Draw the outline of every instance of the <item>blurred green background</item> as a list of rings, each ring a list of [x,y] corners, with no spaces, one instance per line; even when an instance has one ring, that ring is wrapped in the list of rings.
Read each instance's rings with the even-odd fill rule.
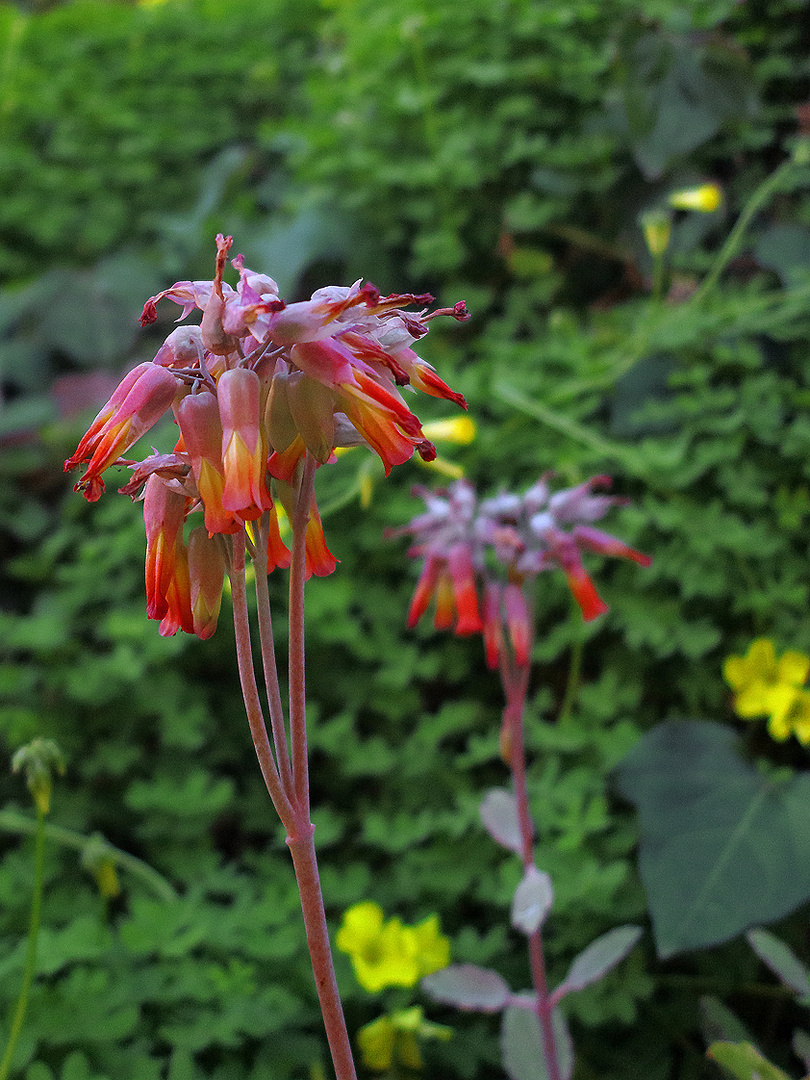
[[[636,816],[610,783],[609,772],[654,723],[683,716],[734,722],[720,665],[759,635],[810,652],[807,526],[810,521],[810,168],[796,163],[752,207],[749,201],[810,131],[810,8],[805,0],[201,0],[127,3],[0,4],[0,729],[5,757],[38,734],[57,739],[69,763],[55,790],[51,823],[105,840],[155,867],[179,895],[171,901],[122,866],[118,896],[103,897],[92,871],[67,844],[50,841],[39,971],[16,1063],[25,1080],[303,1080],[327,1065],[291,867],[256,765],[240,700],[227,617],[213,640],[161,639],[145,615],[139,510],[113,491],[92,507],[72,492],[61,463],[124,369],[152,357],[173,316],[142,332],[136,322],[145,298],[177,279],[211,277],[216,232],[230,233],[248,265],[276,277],[287,300],[363,276],[385,290],[431,291],[441,304],[467,299],[471,322],[434,327],[421,352],[469,402],[479,435],[471,446],[442,450],[484,490],[527,486],[548,469],[565,485],[605,471],[633,505],[610,518],[611,531],[655,557],[652,568],[591,564],[611,614],[584,628],[557,576],[542,578],[528,737],[538,865],[553,876],[557,897],[546,937],[552,983],[597,933],[648,916],[635,862]],[[367,898],[411,923],[437,911],[457,961],[496,966],[517,990],[530,983],[524,946],[507,921],[520,866],[496,850],[477,819],[482,792],[506,779],[498,751],[499,686],[482,668],[481,643],[403,629],[416,569],[383,533],[419,511],[409,487],[435,479],[411,462],[385,481],[374,465],[371,506],[358,502],[359,450],[318,476],[328,541],[341,567],[308,589],[312,781],[327,910],[335,927],[345,907]],[[565,1003],[578,1050],[576,1080],[688,1080],[719,1075],[705,1060],[699,1001],[708,995],[732,1005],[780,1065],[797,1070],[786,1042],[796,1016],[739,941],[658,961],[649,938],[612,976]],[[20,984],[32,879],[32,846],[0,819],[0,1018],[9,1017]],[[499,1078],[498,1022],[424,1004],[429,1018],[456,1028],[452,1041],[425,1046],[426,1077]],[[721,184],[724,203],[714,214],[675,212],[659,298],[639,219],[677,189],[709,181]],[[401,1000],[361,991],[344,956],[336,958],[351,1032]],[[750,748],[777,765],[806,768],[806,752],[793,742],[778,747],[749,725]],[[747,206],[747,228],[716,287],[694,294]],[[0,774],[0,804],[31,814],[22,780]],[[807,910],[781,923],[780,932],[807,955]],[[572,660],[583,645],[579,692],[560,720]],[[284,648],[283,574],[270,579]],[[450,414],[432,399],[419,408],[424,420]]]

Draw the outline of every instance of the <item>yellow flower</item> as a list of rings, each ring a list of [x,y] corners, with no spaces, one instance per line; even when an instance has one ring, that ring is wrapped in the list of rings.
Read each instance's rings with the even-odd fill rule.
[[[446,442],[461,445],[469,445],[476,437],[476,424],[470,416],[462,416],[427,422],[422,427],[425,437],[434,442]]]
[[[376,1071],[387,1071],[396,1062],[414,1070],[422,1069],[422,1060],[417,1038],[430,1038],[446,1040],[452,1036],[452,1029],[425,1021],[421,1007],[414,1007],[383,1016],[359,1029],[357,1038],[364,1065]]]
[[[795,690],[803,685],[810,671],[810,656],[789,649],[777,660],[773,642],[768,639],[758,639],[752,643],[744,657],[732,656],[725,661],[723,671],[725,679],[735,692],[734,709],[741,718],[752,718],[781,712],[784,708],[785,690]]]
[[[440,931],[438,916],[434,914],[415,926],[404,926],[397,917],[385,922],[382,909],[375,902],[361,902],[348,909],[336,937],[336,947],[349,955],[359,984],[372,993],[389,986],[411,987],[422,977],[448,965],[450,958],[450,942]]]
[[[703,213],[711,213],[716,211],[722,203],[723,196],[721,187],[714,183],[707,183],[697,187],[684,189],[671,193],[668,199],[669,205],[676,209],[697,211]]]
[[[382,909],[375,902],[360,902],[346,911],[343,922],[336,936],[336,947],[349,955],[358,981],[367,991],[376,992],[388,986],[412,987],[420,976],[420,971],[405,929],[399,919],[384,920]]]
[[[810,691],[793,687],[784,683],[778,685],[772,693],[771,714],[768,723],[768,731],[775,740],[784,741],[793,734],[804,745],[810,744]]]
[[[440,932],[438,915],[433,915],[413,927],[405,927],[409,945],[413,950],[414,957],[419,968],[419,977],[423,977],[447,966],[450,961],[450,940]]]

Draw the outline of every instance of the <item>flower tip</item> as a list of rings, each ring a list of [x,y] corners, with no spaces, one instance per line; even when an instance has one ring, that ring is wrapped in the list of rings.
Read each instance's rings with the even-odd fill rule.
[[[146,326],[155,322],[157,318],[157,313],[156,304],[154,298],[150,298],[145,304],[139,321],[141,326]]]
[[[467,321],[472,317],[466,307],[466,301],[460,300],[453,307],[452,317],[459,321]]]

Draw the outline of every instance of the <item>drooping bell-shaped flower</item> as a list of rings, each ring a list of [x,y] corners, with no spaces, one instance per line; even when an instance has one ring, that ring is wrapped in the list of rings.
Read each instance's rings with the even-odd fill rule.
[[[64,470],[68,471],[82,464],[87,464],[87,470],[74,487],[76,491],[81,490],[89,501],[96,501],[105,489],[100,474],[155,424],[171,406],[177,389],[174,376],[164,368],[146,362],[132,370],[121,382],[109,400],[98,414],[72,456],[65,463]]]
[[[168,487],[160,477],[153,474],[146,482],[144,496],[144,518],[147,542],[145,573],[148,618],[160,620],[159,632],[163,636],[173,636],[179,628],[189,633],[194,632],[191,608],[188,554],[183,538],[183,525],[192,500]]]
[[[224,546],[219,537],[209,535],[205,528],[198,527],[191,531],[188,542],[188,559],[190,583],[190,603],[194,633],[202,640],[209,638],[215,631],[220,610],[226,565]]]
[[[217,385],[217,393],[222,431],[222,461],[225,480],[221,503],[225,509],[236,512],[245,520],[255,519],[274,505],[266,483],[267,465],[267,448],[260,422],[260,383],[256,372],[243,368],[234,368],[223,373]]]

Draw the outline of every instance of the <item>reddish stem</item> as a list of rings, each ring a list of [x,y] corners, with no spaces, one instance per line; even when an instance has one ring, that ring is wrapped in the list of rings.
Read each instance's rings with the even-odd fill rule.
[[[245,536],[244,532],[233,535],[233,564],[230,574],[238,668],[247,717],[255,749],[266,786],[275,807],[287,831],[294,829],[296,823],[292,805],[283,788],[270,745],[257,687],[253,662],[245,584]]]
[[[534,865],[533,840],[533,828],[529,808],[526,780],[526,768],[524,734],[524,715],[530,668],[516,666],[511,658],[503,665],[501,672],[506,704],[503,715],[504,727],[508,731],[509,762],[513,782],[522,847],[521,855],[525,871]],[[542,1034],[542,1044],[547,1073],[549,1080],[561,1080],[556,1041],[552,1020],[553,1006],[548,989],[541,929],[537,929],[528,938],[530,964],[536,996],[536,1011]]]
[[[287,842],[292,856],[299,889],[313,971],[326,1033],[337,1080],[357,1080],[351,1048],[335,976],[321,890],[313,837],[314,827],[310,822],[295,838],[288,837]]]

